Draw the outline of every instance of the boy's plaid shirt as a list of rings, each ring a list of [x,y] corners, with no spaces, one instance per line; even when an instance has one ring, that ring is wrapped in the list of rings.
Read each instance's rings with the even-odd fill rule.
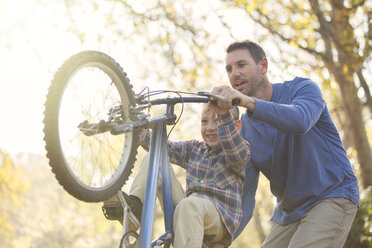
[[[250,158],[250,145],[244,138],[240,136],[238,128],[231,117],[230,113],[217,117],[217,123],[219,128],[218,133],[221,143],[218,148],[212,149],[207,146],[206,142],[194,140],[174,142],[168,140],[168,149],[171,163],[179,165],[186,169],[186,183],[187,187],[186,196],[196,192],[199,196],[208,198],[214,203],[231,236],[232,236],[238,226],[242,215],[241,202],[241,195],[243,187],[245,172],[245,167]],[[147,132],[141,132],[141,145],[148,151],[151,135],[149,131]]]

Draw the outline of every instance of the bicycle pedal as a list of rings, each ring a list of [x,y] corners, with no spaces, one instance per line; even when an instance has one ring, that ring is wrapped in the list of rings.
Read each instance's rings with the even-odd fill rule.
[[[121,203],[119,202],[115,203],[105,204],[102,206],[102,210],[105,217],[109,220],[122,220],[123,216],[123,207]]]

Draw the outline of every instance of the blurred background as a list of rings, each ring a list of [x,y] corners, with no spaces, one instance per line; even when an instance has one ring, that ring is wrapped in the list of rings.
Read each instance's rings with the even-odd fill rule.
[[[99,50],[113,57],[126,70],[136,93],[148,85],[151,90],[165,89],[195,91],[209,90],[214,86],[228,83],[224,67],[225,49],[229,43],[235,40],[250,39],[262,45],[269,59],[269,80],[274,83],[289,80],[296,76],[309,77],[321,87],[350,159],[360,182],[361,204],[345,247],[372,247],[372,150],[372,101],[370,89],[372,85],[372,1],[356,0],[306,0],[290,1],[268,0],[252,1],[194,0],[177,1],[165,0],[87,0],[83,1],[67,0],[0,0],[0,241],[0,247],[32,248],[47,247],[118,247],[121,236],[121,227],[119,223],[106,220],[102,214],[101,203],[85,203],[74,198],[64,191],[52,174],[45,155],[43,136],[43,115],[46,93],[54,73],[65,60],[75,53],[88,49]],[[274,203],[267,180],[262,175],[257,193],[254,216],[243,232],[231,247],[259,247],[270,227],[270,218]],[[171,139],[200,138],[198,107],[190,106],[185,109],[183,116],[171,135]],[[162,217],[157,207],[157,217],[154,229],[158,235],[162,232]],[[184,183],[183,171],[175,169],[180,181]]]

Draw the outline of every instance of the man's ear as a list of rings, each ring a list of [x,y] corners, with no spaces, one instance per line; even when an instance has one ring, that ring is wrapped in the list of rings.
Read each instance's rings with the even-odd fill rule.
[[[262,58],[260,62],[259,63],[261,72],[264,74],[266,74],[268,69],[268,62],[267,58]]]

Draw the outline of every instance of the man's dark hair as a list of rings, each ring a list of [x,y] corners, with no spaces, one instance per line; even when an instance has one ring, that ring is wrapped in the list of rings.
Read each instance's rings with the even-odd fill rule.
[[[248,49],[250,53],[254,60],[255,60],[256,64],[264,58],[266,58],[266,55],[263,49],[257,44],[249,40],[245,40],[243,41],[237,41],[230,44],[226,50],[227,53],[229,53],[235,50],[240,49]]]

